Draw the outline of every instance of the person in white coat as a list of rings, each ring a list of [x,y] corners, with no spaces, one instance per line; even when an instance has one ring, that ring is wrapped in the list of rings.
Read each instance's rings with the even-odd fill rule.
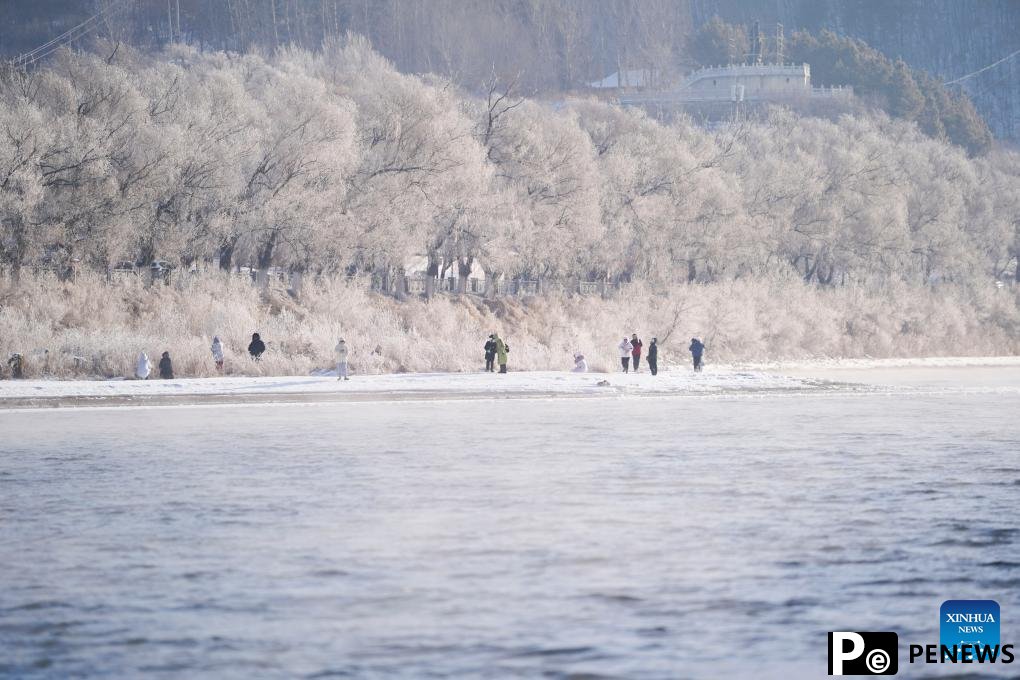
[[[138,357],[136,364],[136,369],[135,374],[138,379],[144,380],[148,378],[151,372],[151,363],[145,352],[141,352]]]
[[[335,350],[337,357],[337,370],[338,380],[349,380],[348,375],[348,350],[344,339],[340,338],[335,348]]]
[[[574,355],[575,365],[571,372],[578,373],[586,373],[588,370],[588,365],[584,356],[578,353]]]
[[[629,373],[629,365],[633,350],[633,345],[625,336],[622,341],[618,346],[623,372],[625,373]]]
[[[211,351],[217,371],[222,374],[224,365],[224,355],[222,343],[218,336],[214,336],[211,347]]]

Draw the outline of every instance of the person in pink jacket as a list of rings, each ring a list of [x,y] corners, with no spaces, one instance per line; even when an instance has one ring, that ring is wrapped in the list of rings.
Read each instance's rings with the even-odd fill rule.
[[[643,346],[642,342],[635,333],[632,336],[630,343],[632,347],[632,355],[634,372],[638,372],[641,356]]]

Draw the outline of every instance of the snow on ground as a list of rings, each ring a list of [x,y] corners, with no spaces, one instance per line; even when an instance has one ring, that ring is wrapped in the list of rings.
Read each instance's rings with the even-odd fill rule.
[[[86,401],[110,398],[121,400],[132,398],[201,397],[306,396],[314,397],[347,396],[377,399],[390,397],[423,398],[459,397],[566,396],[641,394],[706,393],[819,389],[818,381],[762,372],[717,369],[699,374],[678,370],[653,376],[647,373],[629,374],[574,374],[566,372],[511,372],[505,375],[485,373],[436,373],[353,376],[350,381],[339,382],[332,376],[234,377],[161,380],[32,380],[0,382],[0,406],[36,399],[80,399]]]
[[[994,356],[992,357],[938,357],[892,358],[877,359],[871,358],[844,359],[840,358],[829,358],[798,360],[782,360],[733,364],[732,367],[757,370],[775,370],[860,369],[919,368],[991,367],[1020,367],[1020,356]]]
[[[867,360],[866,359],[787,362],[772,365],[744,366],[744,371],[772,371],[789,377],[838,383],[864,383],[875,389],[887,389],[892,388],[917,390],[966,392],[1013,391],[1020,385],[1020,357],[937,357],[931,358]]]
[[[652,377],[646,370],[638,374],[604,373],[576,374],[556,371],[512,372],[505,375],[485,373],[436,373],[353,376],[350,381],[338,382],[333,375],[303,376],[195,378],[134,380],[46,380],[0,381],[0,407],[108,405],[210,402],[227,403],[253,401],[360,400],[516,397],[682,395],[864,391],[907,386],[947,389],[1016,388],[1020,357],[982,359],[966,358],[830,362],[806,362],[738,367],[710,366],[700,375],[677,365]]]

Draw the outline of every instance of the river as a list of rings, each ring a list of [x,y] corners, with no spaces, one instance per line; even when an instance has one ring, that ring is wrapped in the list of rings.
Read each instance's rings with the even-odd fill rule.
[[[629,678],[822,677],[826,670],[826,630],[898,630],[903,669],[907,642],[938,643],[938,606],[946,599],[996,599],[1003,611],[1003,642],[1013,642],[1020,617],[1020,390],[1000,388],[989,390],[934,390],[775,395],[439,401],[0,411],[0,675],[22,678],[327,678]]]

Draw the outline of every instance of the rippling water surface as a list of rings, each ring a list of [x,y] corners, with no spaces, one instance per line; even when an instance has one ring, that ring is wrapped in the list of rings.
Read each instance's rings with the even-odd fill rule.
[[[991,598],[1003,607],[1003,642],[1020,641],[1020,395],[1006,393],[907,393],[707,398],[574,399],[0,412],[0,674],[12,677],[351,678],[503,677],[604,678],[822,677],[826,671],[826,630],[897,630],[905,642],[937,642],[938,607],[945,598]]]

